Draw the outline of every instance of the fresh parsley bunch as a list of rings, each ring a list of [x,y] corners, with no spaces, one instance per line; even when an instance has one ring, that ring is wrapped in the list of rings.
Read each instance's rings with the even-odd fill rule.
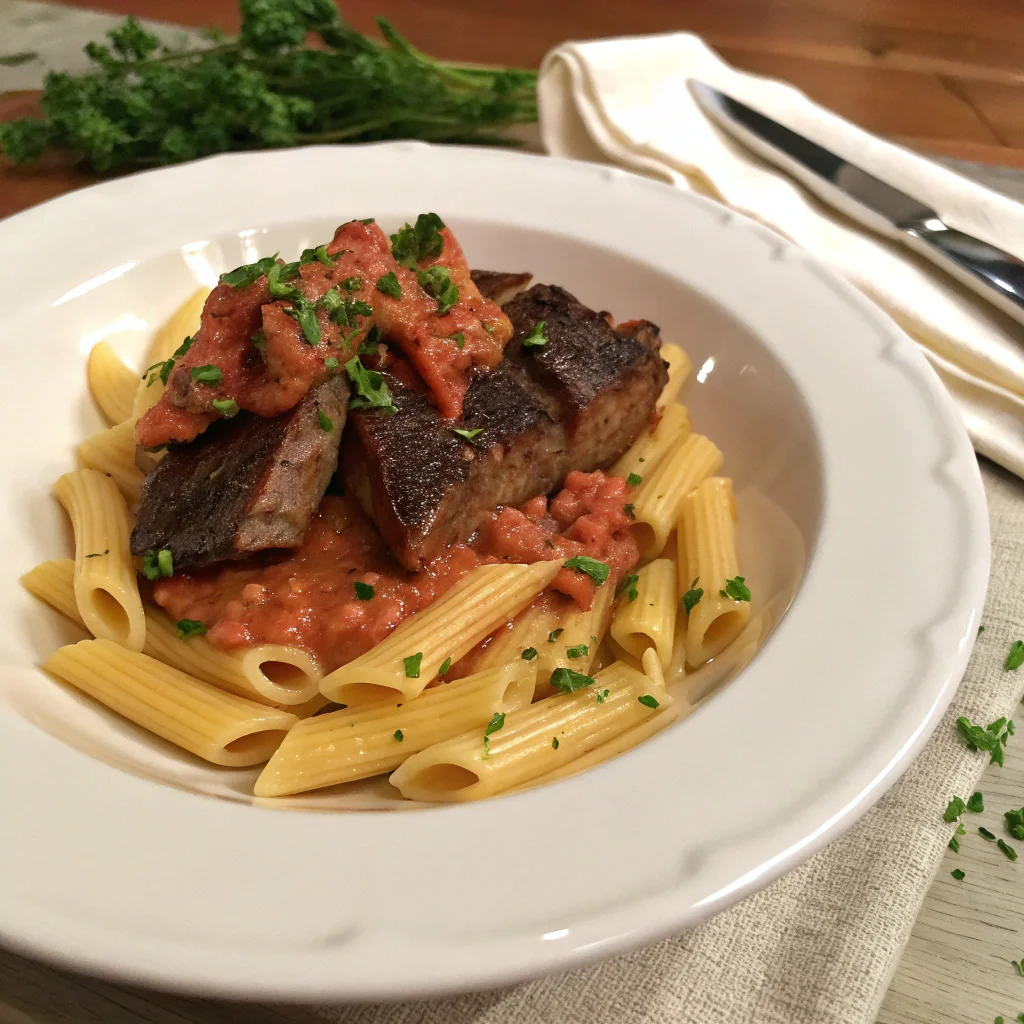
[[[228,39],[214,29],[205,33],[208,46],[176,50],[163,46],[132,17],[108,34],[108,44],[89,43],[85,48],[96,69],[84,75],[50,72],[41,98],[44,116],[0,124],[0,147],[15,164],[33,160],[49,149],[68,150],[97,172],[114,172],[170,164],[231,150],[402,138],[503,145],[505,127],[536,120],[535,72],[436,61],[414,48],[383,19],[376,19],[384,42],[373,40],[347,26],[331,0],[240,0],[242,25],[238,38]],[[309,34],[318,38],[315,45],[306,45]]]

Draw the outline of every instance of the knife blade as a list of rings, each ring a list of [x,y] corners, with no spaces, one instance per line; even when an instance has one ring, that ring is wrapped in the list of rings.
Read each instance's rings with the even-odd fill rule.
[[[901,243],[929,260],[1010,316],[1024,325],[1024,261],[988,242],[949,226],[933,208],[751,107],[706,84],[690,78],[687,85],[699,106],[710,120],[751,151],[786,172],[824,202],[874,232]]]

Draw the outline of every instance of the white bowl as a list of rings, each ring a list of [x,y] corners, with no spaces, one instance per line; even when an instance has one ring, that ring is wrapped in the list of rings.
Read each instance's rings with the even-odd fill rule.
[[[978,470],[967,438],[935,375],[902,332],[849,286],[773,233],[709,202],[613,169],[508,153],[403,143],[227,156],[118,180],[60,198],[0,224],[5,270],[0,279],[0,415],[3,425],[0,614],[0,822],[0,939],[17,949],[76,968],[167,987],[253,999],[394,999],[498,985],[607,956],[687,928],[777,877],[851,825],[900,775],[940,719],[970,655],[987,580],[988,524]],[[745,670],[696,713],[615,761],[558,784],[487,802],[401,814],[351,813],[357,807],[397,806],[371,783],[272,810],[248,797],[254,773],[216,770],[142,733],[41,673],[35,665],[76,631],[20,590],[16,578],[38,561],[70,551],[68,529],[49,491],[81,438],[102,425],[85,388],[85,353],[102,337],[138,365],[147,336],[197,284],[254,257],[320,242],[345,218],[374,215],[387,227],[431,209],[451,223],[474,266],[532,272],[623,318],[649,317],[691,354],[699,373],[685,396],[697,428],[719,443],[740,497],[742,565],[771,625],[797,594],[781,624]]]

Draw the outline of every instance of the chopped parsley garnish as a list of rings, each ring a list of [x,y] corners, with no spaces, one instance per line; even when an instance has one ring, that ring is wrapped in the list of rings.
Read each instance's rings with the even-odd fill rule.
[[[395,299],[400,299],[402,294],[401,285],[396,274],[392,270],[378,278],[376,285],[376,289],[381,293]]]
[[[403,730],[399,729],[394,732],[393,737],[395,741],[400,742],[404,740]]]
[[[319,406],[317,409],[317,415],[318,423],[322,430],[329,433],[333,431],[334,427],[333,421],[330,418]]]
[[[465,344],[465,336],[463,332],[458,332],[450,336],[450,340],[454,340],[457,348],[461,350]]]
[[[531,661],[538,657],[538,650],[534,647],[528,647],[522,651],[521,656],[523,660]]]
[[[484,330],[488,333],[494,333],[495,329],[496,329],[494,325],[487,322],[488,321],[481,320],[481,325]]]
[[[974,792],[966,803],[966,809],[973,813],[980,813],[984,811],[984,805],[983,794],[980,792]]]
[[[225,418],[232,418],[237,415],[239,411],[239,407],[236,400],[229,398],[227,399],[214,399],[211,404],[213,408],[221,414]]]
[[[566,648],[566,654],[569,659],[576,659],[586,657],[589,653],[589,646],[585,643]]]
[[[82,556],[86,559],[94,558],[103,556],[109,554],[109,548],[101,552],[95,552]]]
[[[374,597],[375,593],[374,587],[370,584],[360,581],[354,581],[354,589],[357,600],[364,601],[369,601]]]
[[[1002,766],[1004,762],[1002,740],[997,731],[1005,723],[1005,719],[998,720],[985,729],[972,723],[966,717],[960,716],[956,722],[958,730],[968,749],[974,751],[981,750],[991,753],[990,763],[996,763]]]
[[[639,703],[652,709],[657,709],[660,705],[656,698],[649,694],[645,694],[638,697],[637,699]]]
[[[328,267],[333,266],[335,260],[340,257],[345,250],[333,255],[328,255],[326,244],[322,244],[313,248],[308,248],[302,251],[299,261],[300,265],[304,265],[318,261]]]
[[[552,748],[556,750],[559,748],[559,741],[557,737],[552,738]]]
[[[331,321],[340,327],[360,328],[357,319],[372,315],[373,309],[371,305],[363,300],[357,299],[350,296],[342,296],[337,289],[331,289],[318,300],[318,305],[327,310]]]
[[[376,324],[372,324],[358,350],[358,354],[363,355],[374,355],[378,354],[379,346],[382,340],[382,335],[380,329]]]
[[[1020,840],[1024,841],[1024,808],[1004,812],[1004,817],[1006,821],[1006,826],[1011,835]]]
[[[197,367],[193,367],[190,371],[190,376],[193,381],[213,387],[217,386],[222,382],[223,374],[220,368],[209,364]]]
[[[544,321],[539,321],[523,339],[521,345],[525,348],[540,347],[545,346],[548,342],[548,338],[543,334],[545,323]]]
[[[1016,861],[1018,856],[1014,848],[1009,845],[1002,839],[998,839],[997,842],[998,847],[1010,861]]]
[[[364,218],[358,221],[364,225],[367,225],[375,223],[375,218],[371,217]]]
[[[1012,644],[1004,664],[1004,670],[1013,671],[1019,668],[1024,662],[1024,641],[1016,640]]]
[[[176,623],[179,638],[185,640],[195,636],[199,636],[207,633],[207,628],[201,621],[187,618],[183,618]]]
[[[505,720],[505,713],[501,712],[495,712],[487,726],[485,732],[486,737],[498,731],[503,727]]]
[[[991,831],[984,827],[979,827],[978,832],[984,839],[990,842],[996,841],[996,836]]]
[[[304,340],[310,346],[317,346],[322,339],[322,333],[320,325],[316,317],[314,306],[304,299],[298,299],[293,306],[284,308],[284,312],[296,320],[302,332]]]
[[[749,589],[745,584],[745,577],[737,576],[735,578],[726,580],[726,585],[724,589],[720,591],[720,596],[730,598],[736,601],[747,602],[751,601],[751,593]]]
[[[695,577],[689,590],[682,597],[681,602],[688,615],[701,599],[704,593],[703,588],[696,587],[700,577]]]
[[[423,213],[418,216],[415,225],[411,226],[407,223],[397,232],[390,236],[392,247],[392,254],[398,263],[410,269],[415,269],[418,262],[428,258],[440,256],[444,246],[444,239],[440,232],[445,226],[440,217],[434,213]]]
[[[332,374],[336,373],[340,365],[338,359],[334,357],[329,357],[325,359],[325,368]]]
[[[438,671],[438,677],[445,675],[451,667],[452,661],[450,656],[445,659]]]
[[[984,632],[985,628],[985,626],[984,625],[980,625],[977,632],[976,637],[980,637],[980,635]]]
[[[351,292],[357,291],[363,287],[364,282],[362,278],[354,276],[342,280],[341,285],[346,291]]]
[[[965,876],[965,872],[958,868],[951,871],[952,877],[958,881],[962,880]]]
[[[594,678],[564,667],[558,667],[551,673],[550,682],[552,687],[564,693],[569,693],[593,684]]]
[[[949,802],[943,816],[943,820],[949,824],[956,820],[964,813],[966,806],[963,800],[958,796],[954,796]]]
[[[627,516],[631,519],[635,519],[635,507],[633,503],[629,503],[624,505],[624,511]]]
[[[276,264],[271,267],[268,273],[268,290],[273,298],[284,299],[297,299],[302,297],[294,286],[287,283],[299,273],[299,262],[293,262],[286,264]]]
[[[425,292],[437,300],[437,312],[439,316],[444,316],[455,306],[459,299],[459,288],[451,281],[449,269],[439,265],[435,265],[425,271],[417,271],[417,278],[418,282]]]
[[[407,678],[419,678],[422,658],[422,652],[418,652],[403,659],[404,670]]]
[[[554,643],[562,633],[563,633],[564,629],[560,627],[550,632],[547,639],[549,643]]]
[[[195,339],[189,335],[167,360],[155,363],[146,369],[142,375],[147,381],[147,387],[151,387],[158,377],[165,386],[168,382],[169,376],[177,360],[188,352]]]
[[[171,577],[173,573],[173,557],[170,549],[165,548],[158,550],[151,549],[146,551],[143,556],[143,573],[146,579],[153,581],[162,577]]]
[[[466,429],[464,428],[452,428],[452,432],[462,438],[468,441],[471,441],[482,432],[483,428]]]
[[[264,331],[260,329],[250,339],[251,343],[262,353],[266,351],[266,339]]]
[[[482,759],[489,759],[490,749],[490,741],[489,737],[485,734],[483,738],[483,752]]]
[[[610,692],[608,688],[601,690],[596,691],[596,699],[598,704],[603,704],[608,697]]]
[[[583,573],[591,577],[597,588],[605,583],[610,573],[610,566],[598,560],[585,556],[574,556],[563,563],[565,567]]]
[[[617,588],[615,596],[617,597],[624,592],[629,603],[636,600],[638,596],[637,584],[639,579],[638,574],[632,573],[627,575]]]
[[[366,369],[356,355],[345,364],[345,369],[358,394],[350,400],[350,408],[356,409],[367,408],[379,408],[391,414],[396,411],[388,388],[379,372]]]
[[[246,287],[254,283],[260,277],[269,273],[276,263],[279,254],[275,252],[273,256],[263,258],[251,264],[241,266],[229,272],[221,274],[219,278],[220,282],[236,288],[241,287]]]
[[[1011,963],[1015,968],[1017,970],[1018,974],[1024,976],[1024,957],[1019,961],[1011,961]],[[1024,1019],[1022,1015],[1018,1015],[1018,1020]]]
[[[634,488],[638,486],[642,483],[643,478],[634,472],[631,472],[626,479],[627,484],[631,487]]]
[[[954,837],[950,839],[947,845],[953,852],[959,852],[960,846],[958,839],[954,835]]]

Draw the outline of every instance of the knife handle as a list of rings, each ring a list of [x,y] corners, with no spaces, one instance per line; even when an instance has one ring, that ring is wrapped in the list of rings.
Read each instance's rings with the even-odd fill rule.
[[[932,216],[926,220],[900,225],[904,239],[911,248],[930,259],[972,289],[1019,322],[1024,324],[1024,262],[995,246],[946,225],[937,217]]]

